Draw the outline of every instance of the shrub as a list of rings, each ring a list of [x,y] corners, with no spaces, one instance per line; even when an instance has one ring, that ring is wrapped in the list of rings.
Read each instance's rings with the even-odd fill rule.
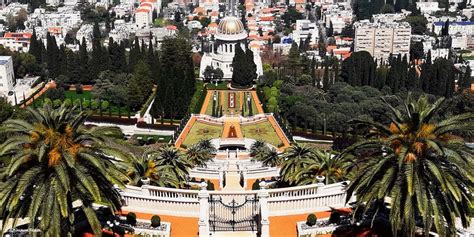
[[[109,102],[107,101],[103,101],[102,100],[101,105],[102,110],[104,110],[108,108],[109,106]]]
[[[214,187],[213,181],[212,183],[209,179],[207,182],[207,190],[211,191],[215,190],[215,185]]]
[[[64,102],[63,102],[66,107],[71,107],[72,106],[72,102],[71,99],[65,99]]]
[[[153,215],[151,219],[151,226],[155,228],[161,226],[161,220],[159,216],[155,215]]]
[[[77,83],[76,85],[75,83],[75,89],[77,94],[82,94],[83,92],[83,88],[81,84]]]
[[[45,98],[44,101],[44,103],[42,104],[52,106],[53,104],[51,99],[49,98]]]
[[[99,104],[98,103],[96,100],[93,100],[90,104],[91,109],[95,110],[98,109]]]
[[[56,108],[60,107],[62,103],[62,100],[58,99],[57,99],[53,101],[53,107]]]
[[[339,212],[334,210],[334,211],[331,212],[329,220],[329,223],[335,224],[339,224],[339,223],[341,220],[341,216]]]
[[[314,226],[316,224],[317,220],[316,216],[313,214],[309,214],[307,217],[306,225],[307,224],[309,226]]]
[[[81,104],[81,99],[75,99],[73,103],[73,105],[79,107]]]
[[[127,223],[133,226],[135,226],[137,221],[136,218],[136,214],[132,212],[129,212],[126,217]]]
[[[260,188],[259,184],[260,182],[259,178],[258,180],[257,178],[254,183],[252,185],[252,190],[259,190]]]
[[[83,108],[87,109],[87,107],[88,109],[90,105],[90,101],[88,100],[84,100],[82,103]]]

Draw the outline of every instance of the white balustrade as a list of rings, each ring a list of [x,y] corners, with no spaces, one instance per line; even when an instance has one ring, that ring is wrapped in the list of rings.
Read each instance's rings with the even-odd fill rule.
[[[319,211],[326,211],[332,208],[340,208],[346,206],[346,195],[345,188],[349,182],[343,182],[319,187],[315,184],[303,186],[286,188],[272,189],[265,190],[268,194],[267,203],[269,216],[295,215]],[[189,217],[199,217],[199,191],[195,190],[187,190],[158,187],[146,185],[141,187],[128,186],[122,193],[126,205],[123,209],[129,211],[133,211],[157,214],[170,215]],[[246,197],[256,196],[259,192],[258,190],[249,190],[245,191],[209,191],[208,193],[213,197],[218,197],[224,200],[230,200],[234,199],[239,202],[244,201]]]

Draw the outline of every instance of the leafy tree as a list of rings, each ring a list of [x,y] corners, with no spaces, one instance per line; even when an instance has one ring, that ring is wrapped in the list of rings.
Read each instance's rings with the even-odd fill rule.
[[[12,116],[14,110],[13,106],[9,103],[7,99],[3,97],[0,97],[0,123],[2,123]]]
[[[296,22],[296,20],[303,19],[303,14],[298,11],[294,6],[289,6],[287,9],[287,11],[281,17],[284,22],[286,26],[290,26],[292,24]]]
[[[404,110],[398,110],[386,101],[385,106],[391,109],[389,126],[369,120],[356,120],[355,123],[369,126],[371,139],[366,139],[355,144],[344,151],[344,155],[355,154],[359,167],[355,173],[356,177],[350,184],[347,190],[348,198],[357,193],[357,204],[365,203],[369,209],[373,206],[378,209],[375,203],[384,201],[385,197],[391,197],[390,220],[394,236],[402,235],[409,236],[414,236],[418,218],[425,233],[429,232],[433,226],[440,235],[447,236],[456,232],[455,217],[460,217],[463,226],[467,226],[468,220],[472,214],[468,207],[471,200],[469,192],[472,188],[473,172],[472,162],[473,155],[472,151],[458,135],[474,131],[473,124],[474,116],[472,112],[447,118],[441,121],[434,118],[443,102],[443,98],[438,100],[434,103],[430,103],[425,95],[414,101],[410,95],[403,105]]]
[[[4,219],[13,219],[26,218],[39,221],[30,221],[29,228],[39,229],[43,235],[54,236],[72,235],[74,231],[74,215],[79,210],[84,212],[87,221],[95,235],[101,235],[101,225],[92,206],[95,202],[108,205],[114,212],[121,208],[121,196],[114,185],[122,186],[127,177],[124,171],[118,169],[123,157],[121,152],[104,145],[104,137],[96,133],[94,128],[87,130],[81,126],[86,118],[84,113],[77,114],[74,110],[63,107],[57,110],[53,110],[48,105],[44,108],[35,110],[29,108],[30,121],[18,120],[9,120],[3,123],[0,132],[14,134],[7,139],[0,148],[0,156],[8,155],[10,161],[7,168],[2,171],[4,182],[0,183],[0,206],[1,214]],[[83,204],[77,207],[72,204],[78,200]]]

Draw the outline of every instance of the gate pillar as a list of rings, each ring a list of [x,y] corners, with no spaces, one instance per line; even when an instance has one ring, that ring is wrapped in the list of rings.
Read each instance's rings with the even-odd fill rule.
[[[260,189],[259,193],[258,194],[258,198],[260,206],[260,213],[261,221],[260,219],[261,229],[261,237],[268,237],[270,236],[269,231],[269,223],[270,225],[269,219],[268,200],[269,194],[267,190],[266,189],[266,183],[263,181],[259,183]]]
[[[199,202],[199,209],[200,211],[198,224],[199,228],[199,237],[209,237],[210,232],[209,229],[209,194],[207,190],[207,183],[203,181],[200,185],[201,189],[199,192],[198,196]]]

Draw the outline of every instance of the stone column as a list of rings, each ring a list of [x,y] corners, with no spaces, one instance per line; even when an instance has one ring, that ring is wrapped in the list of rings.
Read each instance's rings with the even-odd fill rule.
[[[243,173],[244,184],[243,186],[244,190],[246,188],[248,184],[247,180],[246,176],[247,178],[247,168],[244,168],[246,169],[242,171]]]
[[[201,189],[199,192],[198,196],[199,202],[199,207],[200,211],[198,224],[199,228],[199,237],[209,237],[209,194],[207,190],[207,183],[203,181],[200,185]]]
[[[224,178],[224,171],[223,167],[220,167],[219,170],[219,185],[221,189],[224,188],[223,180]]]
[[[263,181],[259,183],[260,189],[259,193],[258,194],[258,198],[260,206],[261,226],[261,237],[269,237],[269,223],[270,225],[269,218],[268,199],[269,195],[268,191],[266,189],[266,182]]]

